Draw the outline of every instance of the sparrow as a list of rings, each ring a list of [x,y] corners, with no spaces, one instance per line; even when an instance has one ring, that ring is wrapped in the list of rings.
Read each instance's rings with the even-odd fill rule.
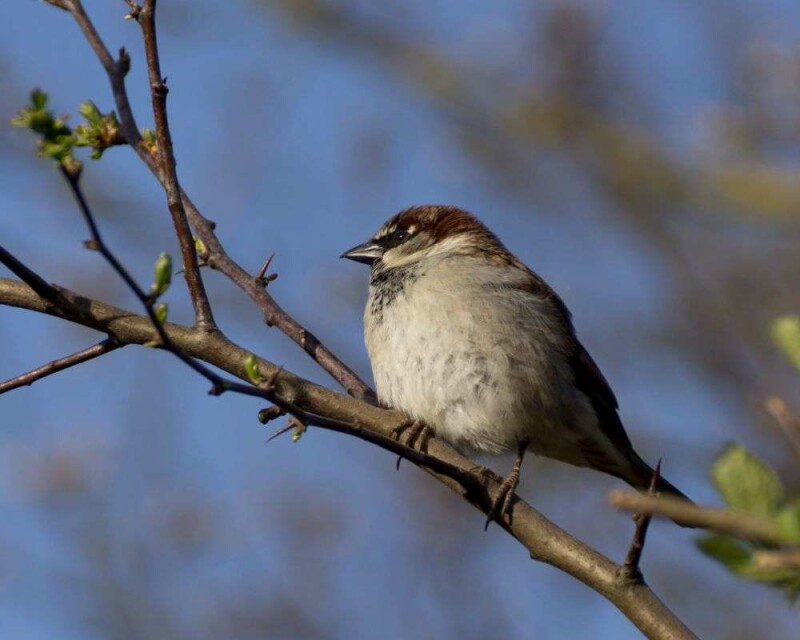
[[[499,238],[473,215],[454,206],[430,205],[405,209],[388,220],[371,239],[343,253],[341,257],[370,265],[369,293],[364,314],[364,335],[380,403],[406,413],[411,419],[394,431],[398,439],[405,428],[413,427],[406,444],[426,441],[432,432],[466,455],[516,453],[515,462],[492,505],[487,522],[505,519],[519,481],[521,464],[527,452],[610,474],[643,491],[649,488],[655,471],[636,453],[620,419],[617,399],[600,369],[576,336],[570,311],[552,287],[505,248]],[[687,498],[677,488],[657,474],[656,492]]]

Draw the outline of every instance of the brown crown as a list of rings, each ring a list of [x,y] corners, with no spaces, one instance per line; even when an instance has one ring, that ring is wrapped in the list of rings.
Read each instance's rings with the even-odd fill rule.
[[[377,237],[381,237],[399,230],[407,230],[413,228],[417,230],[424,230],[430,234],[434,242],[457,235],[466,234],[473,235],[479,243],[486,247],[492,246],[503,250],[503,245],[495,235],[473,215],[457,207],[445,205],[424,205],[411,207],[400,212],[387,221],[379,232]]]

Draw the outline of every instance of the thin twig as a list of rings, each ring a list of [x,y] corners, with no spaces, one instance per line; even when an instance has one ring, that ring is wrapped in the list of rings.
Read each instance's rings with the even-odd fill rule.
[[[213,315],[200,270],[191,229],[188,222],[177,177],[176,164],[168,120],[166,102],[168,90],[166,82],[161,73],[156,30],[156,0],[146,0],[136,17],[142,29],[158,149],[161,173],[168,206],[179,243],[184,267],[184,275],[193,305],[198,326],[207,330],[212,330],[216,328]]]
[[[50,362],[33,370],[10,379],[0,384],[0,394],[4,393],[22,386],[29,386],[41,379],[115,350],[123,346],[111,337],[99,343],[70,355]]]
[[[208,265],[223,273],[250,297],[263,311],[266,324],[276,327],[296,343],[344,388],[348,394],[376,405],[376,396],[373,390],[311,333],[291,317],[274,299],[261,284],[228,255],[214,232],[214,223],[203,216],[185,192],[181,189],[180,194],[189,222],[208,251]],[[130,104],[125,85],[125,78],[130,62],[128,54],[121,48],[119,60],[114,60],[79,0],[71,0],[70,11],[105,70],[108,76],[119,117],[121,131],[130,145],[159,181],[165,186],[166,179],[160,165],[143,143]]]
[[[65,299],[59,290],[47,282],[8,251],[4,247],[0,246],[0,261],[39,295],[46,300],[59,308],[65,309],[69,307],[69,301]]]
[[[744,539],[783,546],[791,543],[770,520],[724,509],[701,507],[682,499],[663,495],[655,496],[645,495],[625,490],[614,490],[609,495],[609,504],[620,509],[637,513],[646,513],[671,519],[679,524],[706,529],[735,536]]]
[[[218,395],[228,390],[235,390],[241,393],[263,397],[260,393],[250,393],[255,388],[228,381],[195,360],[185,355],[172,343],[156,315],[153,298],[143,290],[106,244],[101,234],[79,182],[79,176],[67,170],[64,166],[60,165],[61,172],[68,184],[79,206],[79,209],[91,235],[91,246],[101,254],[134,294],[143,306],[159,339],[161,347],[173,353],[185,363],[212,383],[211,394]]]
[[[650,523],[652,519],[652,514],[638,513],[633,516],[635,524],[635,531],[628,551],[620,571],[621,578],[627,581],[643,582],[643,576],[639,567]],[[654,470],[648,490],[648,495],[652,496],[656,494],[656,488],[660,477],[661,463],[660,458]]]

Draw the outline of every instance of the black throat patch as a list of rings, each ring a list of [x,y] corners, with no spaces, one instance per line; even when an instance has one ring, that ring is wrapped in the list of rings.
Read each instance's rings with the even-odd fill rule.
[[[423,275],[420,271],[418,265],[389,268],[382,266],[378,263],[371,271],[370,280],[371,295],[370,300],[370,313],[376,322],[382,322],[384,311],[392,304],[408,285]]]

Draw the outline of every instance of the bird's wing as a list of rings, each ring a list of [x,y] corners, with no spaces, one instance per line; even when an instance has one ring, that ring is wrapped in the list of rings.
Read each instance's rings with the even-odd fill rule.
[[[618,402],[608,382],[593,359],[577,338],[572,321],[572,316],[565,303],[547,283],[533,271],[518,261],[515,265],[524,269],[530,275],[529,284],[526,288],[537,297],[549,301],[571,339],[572,344],[570,362],[575,378],[575,386],[587,396],[598,417],[598,424],[608,439],[617,447],[623,450],[632,449],[632,444],[624,429],[618,414]]]
[[[615,446],[625,450],[632,448],[632,444],[624,429],[618,414],[618,402],[610,386],[597,365],[589,354],[575,337],[575,351],[571,363],[574,372],[576,387],[588,397],[598,417],[598,424],[608,438]]]

